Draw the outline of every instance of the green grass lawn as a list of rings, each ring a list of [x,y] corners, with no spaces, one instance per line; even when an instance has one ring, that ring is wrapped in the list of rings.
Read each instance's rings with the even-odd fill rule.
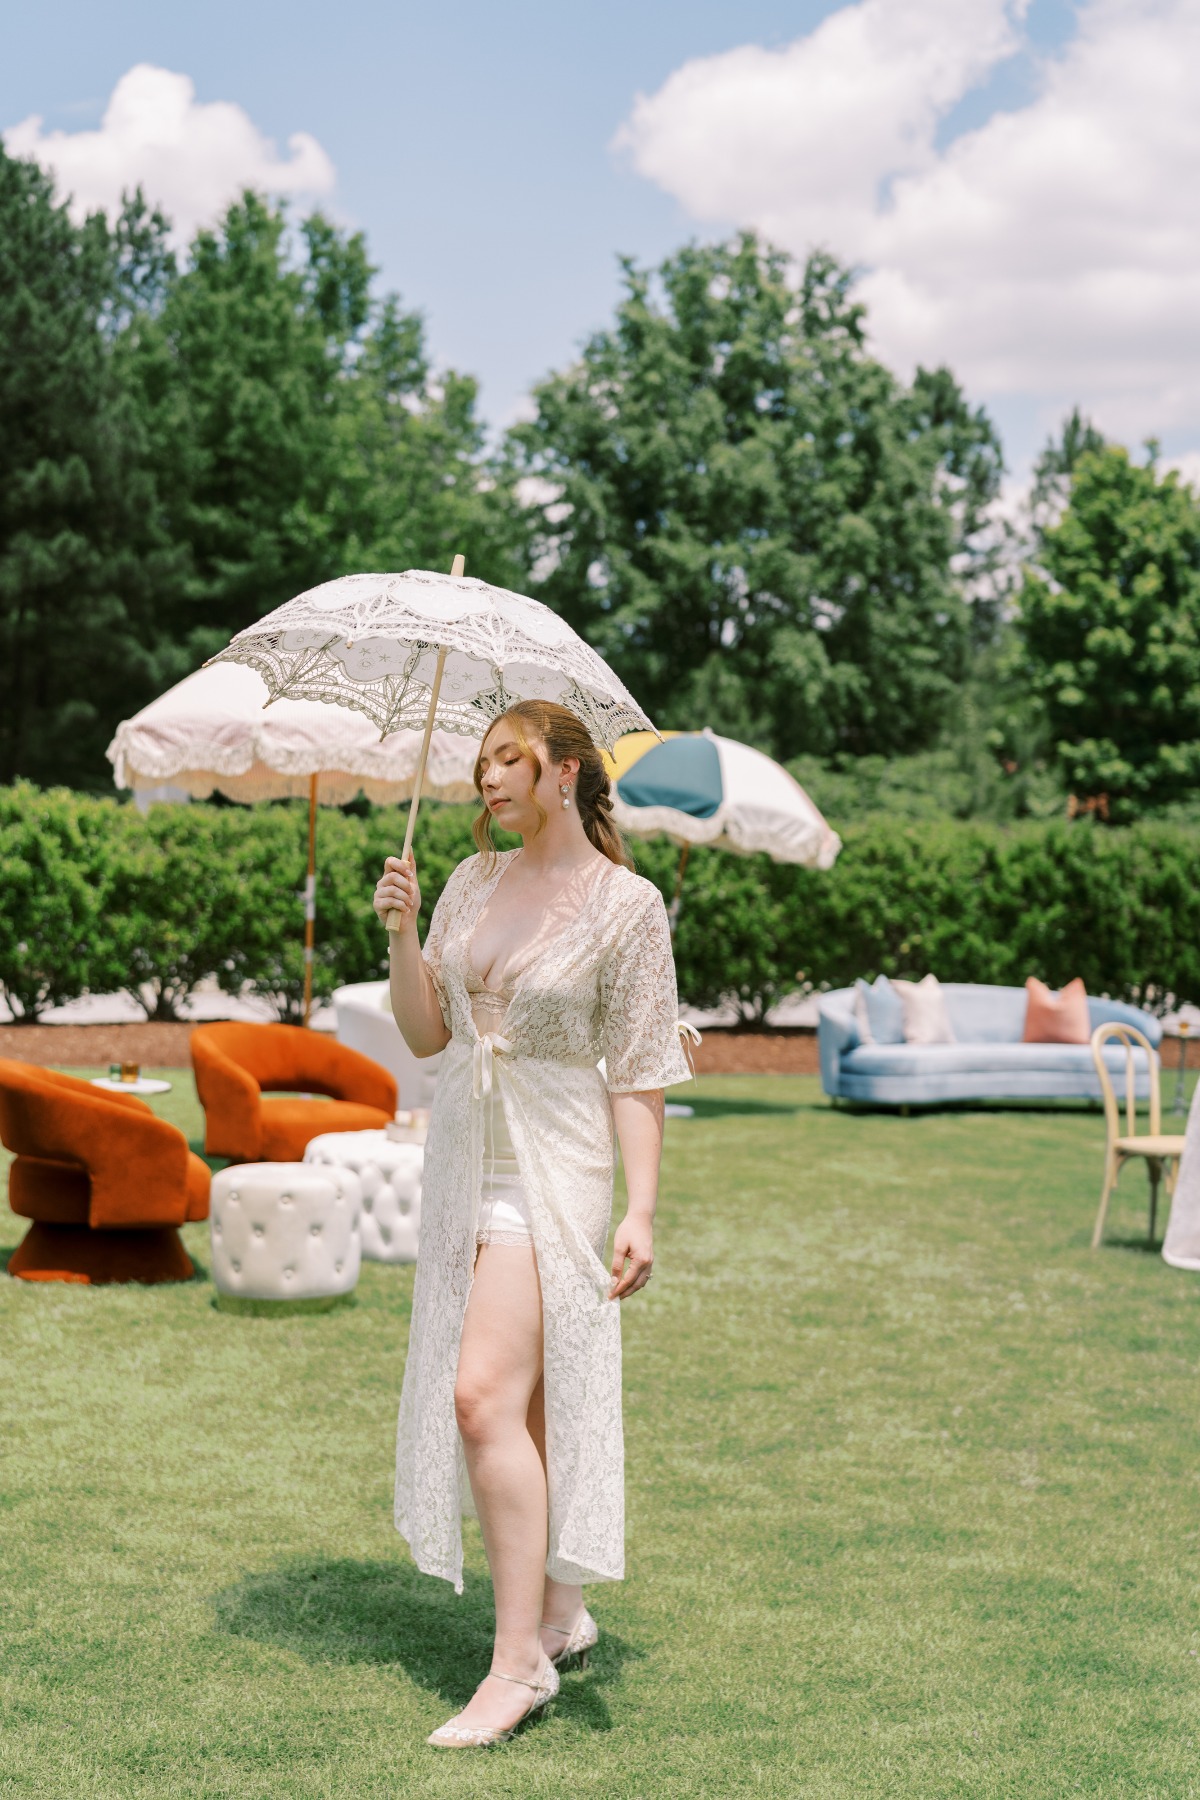
[[[1095,1112],[1017,1110],[901,1117],[833,1111],[809,1079],[705,1078],[695,1121],[669,1123],[656,1283],[625,1311],[630,1578],[590,1592],[603,1637],[591,1671],[568,1676],[552,1716],[485,1756],[429,1751],[423,1736],[465,1700],[487,1665],[491,1590],[473,1526],[465,1596],[415,1572],[390,1522],[393,1437],[413,1271],[366,1263],[354,1307],[326,1315],[260,1321],[215,1310],[204,1226],[185,1233],[203,1278],[179,1287],[97,1289],[0,1281],[4,1554],[0,1630],[0,1793],[70,1800],[310,1800],[469,1795],[637,1800],[738,1796],[1139,1796],[1200,1796],[1197,1393],[1200,1370],[1200,1285],[1145,1251],[1145,1180],[1126,1172],[1102,1253],[1089,1253],[1104,1126]],[[158,1109],[199,1135],[188,1076]]]

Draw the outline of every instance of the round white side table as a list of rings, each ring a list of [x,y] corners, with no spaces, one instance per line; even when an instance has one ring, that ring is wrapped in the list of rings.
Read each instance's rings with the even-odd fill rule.
[[[173,1083],[156,1078],[141,1077],[136,1081],[113,1080],[107,1077],[101,1078],[90,1078],[90,1084],[109,1091],[129,1093],[141,1096],[156,1095],[171,1091]]]
[[[304,1166],[333,1167],[354,1172],[360,1184],[362,1197],[362,1254],[365,1259],[391,1263],[413,1262],[417,1258],[424,1151],[424,1144],[394,1141],[383,1129],[323,1134],[311,1140],[304,1151]]]

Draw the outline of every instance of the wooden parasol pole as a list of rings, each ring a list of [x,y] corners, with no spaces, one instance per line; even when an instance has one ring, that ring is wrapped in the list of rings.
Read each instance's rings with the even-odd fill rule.
[[[429,706],[417,768],[401,857],[402,862],[410,857],[413,834],[419,806],[424,772],[427,760],[447,651],[444,646],[439,649],[430,696]],[[403,915],[396,909],[388,914],[386,924],[389,932],[398,931],[403,923]],[[450,575],[455,578],[462,577],[465,572],[465,557],[460,554],[454,557]]]
[[[309,1027],[312,1002],[315,925],[315,863],[318,775],[314,772],[310,777],[307,875],[304,892],[305,922],[304,971],[304,998],[303,1025]]]

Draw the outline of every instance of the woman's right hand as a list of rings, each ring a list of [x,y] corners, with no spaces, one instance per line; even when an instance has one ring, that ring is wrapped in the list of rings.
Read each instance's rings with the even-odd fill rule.
[[[422,900],[414,863],[411,854],[404,862],[399,857],[388,857],[373,897],[373,907],[381,921],[386,925],[390,914],[394,912],[400,914],[399,929],[402,934],[414,928]]]

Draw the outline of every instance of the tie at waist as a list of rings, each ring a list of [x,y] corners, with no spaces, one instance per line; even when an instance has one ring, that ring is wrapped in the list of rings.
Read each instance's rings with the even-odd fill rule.
[[[472,1048],[472,1087],[474,1099],[490,1097],[493,1087],[494,1055],[510,1053],[513,1047],[511,1042],[500,1034],[490,1032],[480,1036]]]

